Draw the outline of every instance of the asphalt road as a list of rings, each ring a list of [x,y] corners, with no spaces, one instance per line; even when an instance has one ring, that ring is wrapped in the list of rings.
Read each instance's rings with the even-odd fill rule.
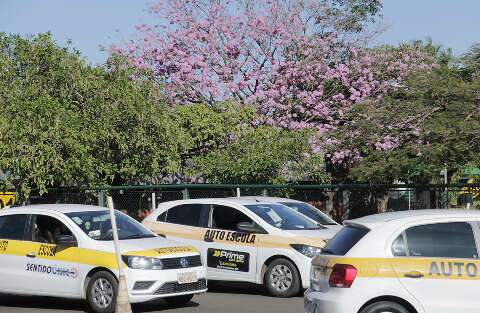
[[[133,313],[153,313],[157,312],[170,313],[303,313],[303,297],[298,297],[286,299],[273,298],[268,296],[263,289],[254,285],[244,284],[223,283],[210,287],[208,293],[194,297],[192,301],[187,305],[183,307],[169,307],[161,301],[157,301],[144,304],[138,304],[133,306]],[[30,297],[16,296],[0,294],[0,313],[71,313],[82,313],[89,312],[85,304],[81,301],[42,297]]]

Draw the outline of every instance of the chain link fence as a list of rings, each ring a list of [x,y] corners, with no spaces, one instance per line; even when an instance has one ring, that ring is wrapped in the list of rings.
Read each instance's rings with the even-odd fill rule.
[[[214,198],[219,198],[243,196],[264,196],[289,198],[310,203],[330,215],[336,220],[340,222],[346,219],[355,218],[379,212],[425,209],[459,208],[480,209],[480,185],[363,185],[359,184],[345,185],[220,185],[198,184],[196,185],[166,185],[144,186],[119,186],[104,188],[80,189],[70,189],[66,188],[52,189],[47,193],[42,195],[33,195],[23,204],[50,203],[68,203],[106,205],[106,196],[111,194],[116,208],[140,220],[146,216],[161,202],[185,199]]]

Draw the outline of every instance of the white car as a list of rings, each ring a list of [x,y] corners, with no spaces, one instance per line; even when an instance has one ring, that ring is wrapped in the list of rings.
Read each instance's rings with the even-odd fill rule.
[[[241,197],[239,198],[256,200],[264,202],[277,203],[287,206],[306,216],[320,224],[332,230],[339,231],[343,226],[336,222],[330,217],[319,209],[308,203],[297,200],[285,198],[278,197],[256,196],[247,196],[245,197]]]
[[[102,206],[63,205],[35,205],[6,209],[0,213],[0,292],[27,295],[39,295],[70,298],[86,299],[93,311],[101,313],[114,312],[118,285],[118,265],[115,254],[109,211]],[[157,236],[133,219],[117,210],[116,217],[122,255],[124,262],[129,298],[132,303],[162,298],[171,303],[180,304],[188,302],[194,294],[207,291],[206,273],[199,254],[195,248],[176,243]]]
[[[404,313],[450,313],[454,312],[471,313],[478,312],[480,307],[480,262],[479,258],[480,230],[480,211],[444,210],[421,210],[380,214],[345,222],[345,227],[323,249],[324,254],[314,258],[311,274],[311,286],[305,295],[305,313],[374,313],[381,312]]]
[[[328,229],[290,208],[283,205],[247,199],[235,198],[233,199],[201,199],[176,201],[161,203],[155,211],[143,221],[144,225],[158,234],[193,246],[200,250],[204,261],[207,266],[207,277],[212,280],[231,281],[241,281],[264,284],[273,296],[288,297],[298,294],[301,289],[309,287],[309,276],[312,258],[333,235],[334,231]]]

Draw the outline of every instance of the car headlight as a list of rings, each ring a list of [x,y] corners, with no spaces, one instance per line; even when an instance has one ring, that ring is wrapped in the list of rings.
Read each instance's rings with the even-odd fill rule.
[[[310,258],[312,258],[317,255],[321,253],[321,248],[317,247],[300,244],[292,244],[291,247],[302,254]]]
[[[163,269],[163,265],[161,260],[160,259],[144,257],[136,256],[122,256],[123,261],[127,264],[127,266],[134,269],[155,270],[159,270]]]

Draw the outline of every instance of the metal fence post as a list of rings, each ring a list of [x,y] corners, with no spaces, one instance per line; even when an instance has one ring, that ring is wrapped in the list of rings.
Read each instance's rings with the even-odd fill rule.
[[[105,207],[105,195],[103,190],[100,190],[98,193],[98,206]]]
[[[185,200],[190,199],[189,191],[188,188],[186,188],[182,190],[183,199]]]
[[[152,209],[152,213],[156,208],[156,193],[154,192],[152,192],[151,197]]]
[[[262,191],[262,196],[267,197],[268,195],[268,193],[266,188],[265,187]]]

